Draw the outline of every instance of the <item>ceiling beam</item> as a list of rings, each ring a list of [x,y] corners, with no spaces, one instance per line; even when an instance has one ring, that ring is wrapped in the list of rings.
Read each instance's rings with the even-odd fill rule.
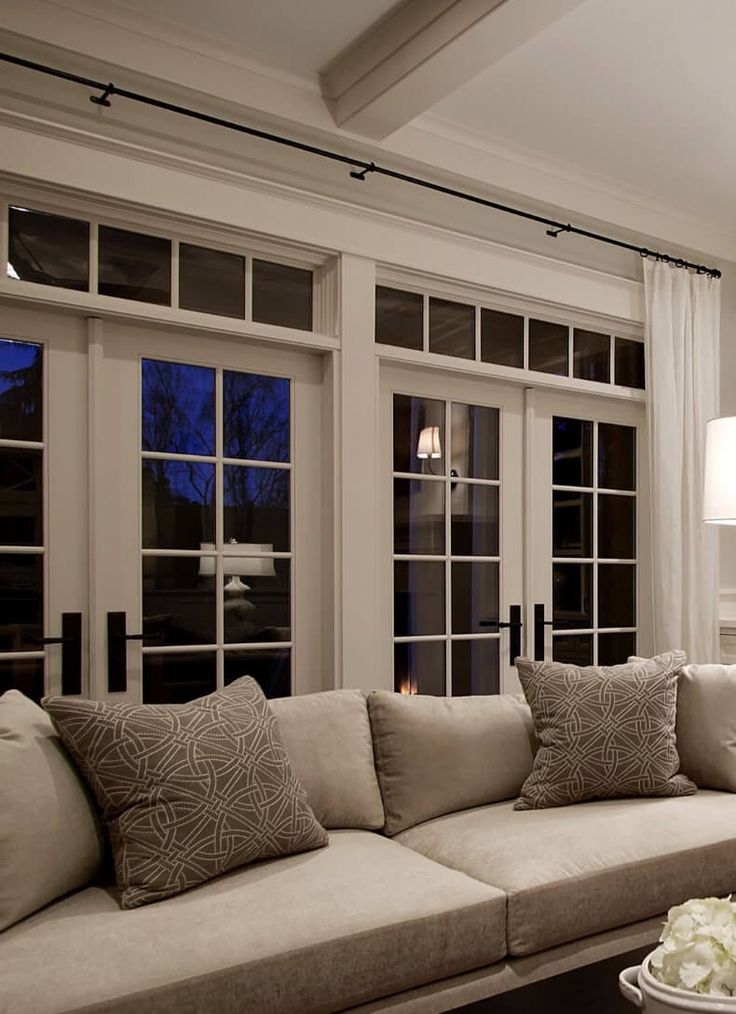
[[[358,134],[380,140],[390,135],[483,71],[586,0],[408,0],[333,61],[321,76],[322,93],[338,126]]]

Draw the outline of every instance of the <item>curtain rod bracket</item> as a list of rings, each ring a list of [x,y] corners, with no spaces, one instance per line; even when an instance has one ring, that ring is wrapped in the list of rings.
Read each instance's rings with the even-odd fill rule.
[[[376,171],[376,166],[372,161],[370,164],[359,170],[352,170],[349,174],[351,178],[364,182],[368,174]]]
[[[547,235],[553,238],[557,238],[561,232],[571,232],[573,227],[569,224],[555,226],[554,228],[550,228],[545,231]]]
[[[108,83],[100,96],[90,96],[90,102],[105,107],[110,107],[111,103],[108,97],[115,93],[115,87],[113,83]]]

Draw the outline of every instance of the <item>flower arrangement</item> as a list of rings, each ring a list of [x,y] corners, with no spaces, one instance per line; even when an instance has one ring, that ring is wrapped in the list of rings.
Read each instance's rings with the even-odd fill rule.
[[[736,905],[729,897],[724,899],[712,898],[691,900],[669,910],[667,921],[660,937],[660,944],[649,957],[649,965],[652,976],[664,984],[697,993],[726,997],[736,996]]]

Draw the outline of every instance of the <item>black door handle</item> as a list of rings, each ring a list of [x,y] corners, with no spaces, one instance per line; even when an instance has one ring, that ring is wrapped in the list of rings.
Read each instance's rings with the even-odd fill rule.
[[[41,636],[34,639],[33,643],[39,645],[49,645],[60,644],[62,648],[61,669],[62,684],[61,691],[63,695],[76,695],[82,692],[82,613],[62,613],[62,631],[61,636]]]
[[[544,660],[544,647],[545,643],[544,626],[554,626],[554,621],[550,620],[545,620],[544,615],[545,611],[545,607],[543,603],[536,603],[534,609],[534,660],[539,661]]]
[[[117,611],[107,613],[107,660],[108,674],[107,679],[109,692],[125,692],[127,688],[127,642],[136,640],[141,641],[150,637],[154,638],[162,636],[160,634],[143,632],[139,633],[127,633],[126,628],[127,620],[125,611]]]
[[[479,626],[486,627],[494,627],[498,629],[508,628],[511,631],[509,639],[509,664],[513,666],[516,658],[521,655],[521,629],[523,625],[521,618],[521,605],[511,605],[509,608],[509,621],[503,621],[495,619],[483,620],[479,621]]]

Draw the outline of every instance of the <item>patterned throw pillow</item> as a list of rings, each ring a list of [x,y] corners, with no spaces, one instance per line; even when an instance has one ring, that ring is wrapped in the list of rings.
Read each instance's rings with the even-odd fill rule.
[[[327,844],[327,835],[312,813],[279,738],[276,721],[257,682],[245,676],[221,690],[186,704],[170,705],[113,704],[65,697],[46,698],[42,703],[51,716],[62,741],[90,785],[101,811],[111,842],[123,908],[131,908],[166,898],[232,869],[257,860],[308,850]]]
[[[675,735],[678,672],[686,660],[683,652],[669,652],[648,660],[609,667],[578,667],[568,664],[517,659],[516,664],[526,699],[530,706],[540,746],[532,770],[514,807],[518,810],[553,807],[595,799],[635,796],[672,796],[693,794],[697,787],[684,775],[680,774]]]

